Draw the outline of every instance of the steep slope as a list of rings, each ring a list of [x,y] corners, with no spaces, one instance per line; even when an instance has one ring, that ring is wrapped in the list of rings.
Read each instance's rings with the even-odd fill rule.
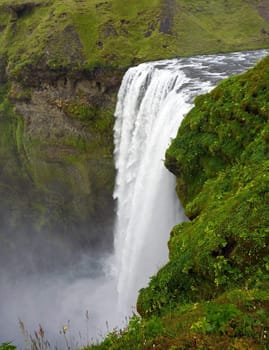
[[[268,293],[269,279],[268,251],[269,237],[269,199],[268,195],[269,183],[269,130],[268,126],[269,110],[268,100],[269,88],[269,56],[253,69],[242,75],[225,80],[210,93],[196,98],[194,107],[185,118],[176,137],[167,151],[165,164],[177,177],[177,192],[191,221],[175,226],[172,231],[169,243],[169,262],[151,280],[148,287],[140,291],[137,307],[142,319],[133,316],[126,330],[113,332],[99,345],[90,348],[95,349],[261,349],[268,347],[269,315],[269,297]]]
[[[256,67],[243,75],[226,80],[210,93],[196,98],[195,106],[184,120],[175,139],[166,153],[166,165],[177,177],[178,193],[189,217],[193,221],[174,227],[169,244],[170,262],[152,280],[148,288],[141,291],[138,302],[138,309],[142,315],[159,314],[173,305],[209,301],[233,290],[244,300],[250,293],[253,297],[252,304],[253,309],[259,309],[259,314],[267,314],[268,296],[266,292],[268,285],[269,202],[268,193],[269,186],[268,99],[269,58],[267,57]],[[217,333],[213,321],[205,315],[206,319],[199,317],[200,325],[193,326],[199,333],[206,334]],[[236,311],[234,317],[231,314],[223,332],[226,336],[230,331],[232,336],[238,335],[237,324],[239,316]],[[252,336],[258,344],[261,330],[254,321],[249,330],[240,330],[240,336]],[[230,303],[241,312],[248,312],[239,302],[228,298],[229,304],[220,304],[229,311]],[[255,295],[263,292],[266,299],[257,301]],[[259,321],[266,330],[269,322]],[[220,311],[219,318],[224,317]],[[255,318],[259,316],[250,315]]]

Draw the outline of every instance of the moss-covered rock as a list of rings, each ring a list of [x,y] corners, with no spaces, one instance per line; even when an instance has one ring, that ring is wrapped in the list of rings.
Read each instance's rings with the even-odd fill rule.
[[[178,184],[177,190],[189,217],[192,221],[175,227],[169,240],[170,261],[151,281],[149,287],[141,292],[138,303],[139,311],[144,315],[161,311],[170,302],[185,302],[201,300],[210,300],[229,288],[237,286],[255,286],[261,277],[268,279],[268,254],[269,200],[268,196],[269,180],[268,112],[269,70],[269,61],[268,56],[256,67],[243,75],[226,80],[210,93],[196,99],[195,106],[186,117],[166,154],[166,166],[177,176]]]
[[[266,134],[265,127],[268,121],[268,86],[267,79],[269,74],[268,67],[268,57],[258,67],[239,77],[232,78],[223,82],[209,94],[197,97],[195,101],[195,107],[183,121],[177,137],[173,142],[166,154],[166,166],[177,176],[178,186],[178,193],[184,205],[188,205],[201,190],[207,180],[214,177],[222,170],[232,166],[238,162],[242,163],[241,159],[252,159],[254,163],[264,158],[267,151],[266,146],[266,136],[260,137]],[[254,146],[257,138],[261,143],[260,156]],[[195,212],[187,212],[190,217],[195,216]],[[251,157],[250,150],[254,153]],[[249,158],[244,153],[248,154]]]
[[[58,87],[47,83],[41,88],[24,88],[18,83],[7,84],[2,87],[0,102],[0,191],[1,199],[0,212],[2,225],[0,230],[1,250],[1,257],[16,257],[21,249],[26,246],[30,255],[32,247],[35,251],[35,244],[30,242],[46,241],[48,246],[55,250],[54,254],[73,256],[78,248],[81,252],[85,249],[95,251],[103,248],[112,249],[113,205],[112,194],[114,182],[113,145],[113,125],[112,112],[104,105],[103,111],[99,108],[97,113],[85,113],[92,106],[86,98],[93,98],[94,88],[90,97],[89,89],[82,81],[70,82],[65,85],[75,84],[73,88],[68,88],[58,80]],[[43,265],[51,265],[48,261],[43,261]],[[38,256],[38,252],[32,252],[34,256]]]

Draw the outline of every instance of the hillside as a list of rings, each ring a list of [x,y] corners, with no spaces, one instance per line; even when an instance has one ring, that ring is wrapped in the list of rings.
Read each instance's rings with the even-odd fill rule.
[[[268,249],[269,237],[269,199],[268,195],[269,183],[269,137],[268,130],[269,58],[267,57],[253,69],[239,76],[227,79],[218,85],[212,92],[196,98],[194,107],[184,119],[176,137],[167,151],[165,165],[177,176],[177,191],[187,215],[192,220],[176,226],[172,230],[169,245],[169,261],[151,280],[148,287],[140,291],[137,308],[142,318],[133,316],[126,330],[113,332],[99,345],[89,347],[89,349],[191,349],[267,349],[269,344],[268,334],[269,328],[269,297],[268,293],[269,281]]]
[[[69,69],[73,72],[82,68],[89,69],[100,66],[127,67],[143,61],[171,57],[259,48],[268,47],[269,39],[269,5],[267,1],[230,1],[202,0],[198,1],[172,0],[155,0],[149,2],[142,0],[122,4],[119,0],[108,1],[88,0],[68,0],[63,2],[56,0],[18,0],[14,1],[0,0],[1,19],[0,44],[2,56],[8,61],[8,73],[16,78],[21,75],[23,81],[29,70],[39,70],[63,68]]]

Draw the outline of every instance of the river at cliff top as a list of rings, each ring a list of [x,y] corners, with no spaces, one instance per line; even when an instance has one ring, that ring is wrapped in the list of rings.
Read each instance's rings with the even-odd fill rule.
[[[220,55],[201,56],[145,63],[130,69],[124,77],[118,97],[115,128],[115,159],[117,175],[114,197],[116,199],[115,254],[109,253],[109,249],[98,249],[80,252],[70,250],[66,255],[50,249],[49,243],[44,240],[37,245],[35,251],[22,250],[17,258],[1,262],[0,309],[0,342],[11,341],[23,348],[25,339],[29,338],[26,333],[40,332],[40,324],[51,344],[51,348],[58,344],[58,348],[66,348],[66,339],[71,349],[84,345],[101,337],[116,326],[122,327],[127,323],[125,318],[135,310],[135,302],[138,290],[147,284],[149,277],[168,260],[167,242],[171,228],[178,222],[186,219],[175,195],[175,179],[163,166],[164,154],[182,119],[191,107],[195,96],[210,91],[221,79],[244,71],[249,68],[268,52],[264,50]],[[42,257],[43,265],[54,263],[55,269],[40,269],[35,265],[36,257]]]

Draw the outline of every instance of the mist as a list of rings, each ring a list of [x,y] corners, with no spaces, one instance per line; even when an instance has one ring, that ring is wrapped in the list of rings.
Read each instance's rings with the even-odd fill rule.
[[[1,331],[0,342],[11,341],[16,345],[23,346],[24,339],[22,330],[19,327],[19,320],[22,320],[26,330],[32,334],[38,329],[40,324],[45,331],[45,337],[53,346],[62,342],[63,340],[60,334],[64,327],[68,327],[65,335],[73,342],[81,346],[98,339],[103,336],[107,332],[108,328],[112,329],[118,322],[115,318],[115,311],[114,309],[116,297],[113,278],[110,279],[105,276],[86,278],[79,278],[71,279],[68,273],[59,275],[56,274],[23,276],[5,276],[2,280],[0,291],[1,303],[1,314],[0,327]]]
[[[55,345],[62,349],[66,339],[72,348],[94,342],[101,339],[109,331],[121,323],[116,308],[117,301],[115,277],[113,270],[113,248],[110,241],[106,237],[113,234],[113,226],[108,218],[101,227],[96,227],[97,230],[107,230],[112,232],[105,234],[99,234],[99,241],[94,245],[86,240],[79,246],[75,237],[64,240],[45,232],[35,235],[32,231],[19,232],[6,227],[8,245],[1,245],[0,268],[1,283],[0,288],[0,342],[11,342],[20,349],[25,349],[26,333],[33,335],[41,325],[45,332],[45,337],[54,349]],[[19,324],[19,320],[23,323],[24,333]],[[89,236],[96,236],[96,232],[89,232]],[[2,225],[1,232],[6,228]]]

